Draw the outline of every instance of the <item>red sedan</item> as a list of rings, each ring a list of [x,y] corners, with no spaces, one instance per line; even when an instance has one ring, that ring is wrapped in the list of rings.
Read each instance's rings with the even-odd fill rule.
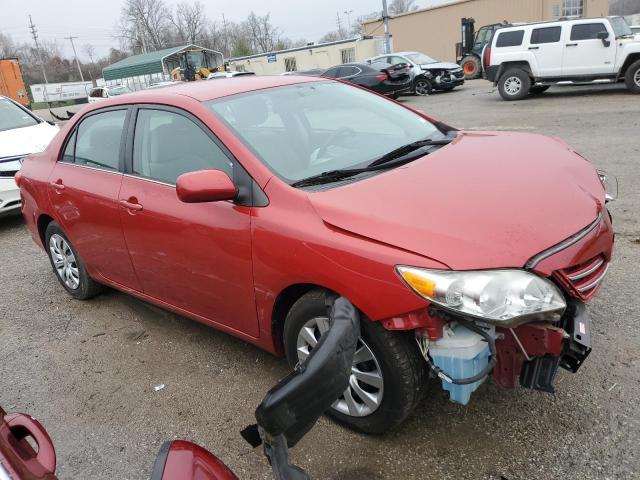
[[[44,153],[28,156],[18,177],[26,222],[36,243],[46,251],[60,284],[73,298],[88,299],[109,286],[238,336],[287,359],[292,366],[304,361],[329,325],[324,299],[329,291],[349,298],[364,315],[349,387],[329,413],[346,425],[364,432],[380,433],[402,422],[423,396],[429,371],[438,376],[453,401],[466,404],[472,392],[489,376],[501,387],[523,386],[552,392],[558,366],[575,372],[590,352],[590,321],[583,304],[597,292],[611,259],[613,240],[611,220],[606,207],[606,178],[561,140],[531,134],[459,131],[391,100],[335,80],[293,77],[251,77],[183,85],[127,95],[86,107],[72,118]]]

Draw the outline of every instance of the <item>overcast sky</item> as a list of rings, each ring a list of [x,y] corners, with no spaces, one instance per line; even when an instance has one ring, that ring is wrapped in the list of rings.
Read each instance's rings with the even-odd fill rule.
[[[0,31],[11,36],[17,42],[32,42],[28,24],[28,15],[31,14],[41,39],[55,40],[64,54],[71,56],[71,49],[69,41],[63,38],[71,35],[79,37],[75,42],[81,58],[86,57],[80,47],[86,43],[91,43],[95,46],[97,55],[101,56],[108,52],[109,47],[118,47],[118,41],[113,38],[115,25],[118,21],[123,0],[94,1],[90,0],[0,0]],[[315,41],[325,33],[336,28],[336,13],[339,12],[346,24],[346,10],[352,10],[351,19],[381,9],[382,0],[201,0],[205,6],[207,15],[210,19],[220,20],[222,13],[229,20],[240,22],[252,11],[260,15],[271,13],[272,22],[287,36],[293,39],[305,38],[310,41]],[[445,2],[449,0],[419,0],[415,3],[422,7]],[[173,5],[180,0],[164,0],[167,4]]]

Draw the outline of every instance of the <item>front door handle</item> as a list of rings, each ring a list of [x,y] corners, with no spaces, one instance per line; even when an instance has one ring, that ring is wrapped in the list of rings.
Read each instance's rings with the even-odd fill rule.
[[[50,182],[51,187],[55,189],[56,190],[61,191],[65,189],[65,187],[61,180],[60,179],[55,182]]]
[[[130,210],[138,211],[142,211],[143,210],[143,206],[141,204],[135,203],[130,202],[126,200],[120,200],[120,205]]]
[[[567,43],[566,45],[567,47],[574,46],[578,46],[578,44],[576,43]]]
[[[533,47],[529,47],[529,50],[537,50],[540,48],[537,46]]]

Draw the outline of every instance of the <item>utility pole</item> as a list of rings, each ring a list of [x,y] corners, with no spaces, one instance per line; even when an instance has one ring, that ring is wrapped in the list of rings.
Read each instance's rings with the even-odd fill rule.
[[[344,13],[347,17],[347,29],[350,30],[351,28],[351,20],[350,16],[352,12],[353,14],[353,10],[348,10],[344,11]]]
[[[29,15],[29,19],[30,23],[29,27],[31,31],[34,41],[36,48],[36,52],[41,68],[45,84],[49,84],[47,78],[43,61],[41,55],[40,48],[38,42],[37,30],[35,25],[33,24],[31,15]],[[45,96],[45,102],[47,99],[47,92],[46,85],[44,90]]]
[[[382,11],[383,18],[385,42],[385,53],[388,54],[392,53],[391,50],[391,37],[389,31],[389,18],[388,13],[387,0],[383,0],[383,13]]]
[[[79,61],[75,47],[73,40],[74,39],[79,38],[74,36],[70,36],[68,37],[64,37],[64,39],[66,39],[70,40],[74,54],[77,66],[80,76],[82,82],[84,82],[84,79]]]

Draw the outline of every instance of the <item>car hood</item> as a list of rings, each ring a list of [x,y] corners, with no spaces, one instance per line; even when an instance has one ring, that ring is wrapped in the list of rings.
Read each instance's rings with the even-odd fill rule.
[[[0,158],[37,153],[43,151],[58,132],[59,128],[44,122],[42,122],[36,125],[8,130],[0,131]]]
[[[435,63],[424,64],[420,66],[423,70],[440,69],[448,70],[459,69],[461,68],[460,65],[454,63],[444,62],[437,62]]]
[[[327,190],[309,193],[309,198],[316,211],[326,224],[344,231],[425,256],[445,264],[454,270],[511,267],[522,267],[531,257],[567,238],[594,221],[604,201],[604,190],[594,167],[560,140],[531,134],[484,132],[460,132],[455,141],[431,154],[403,166],[360,181]]]

